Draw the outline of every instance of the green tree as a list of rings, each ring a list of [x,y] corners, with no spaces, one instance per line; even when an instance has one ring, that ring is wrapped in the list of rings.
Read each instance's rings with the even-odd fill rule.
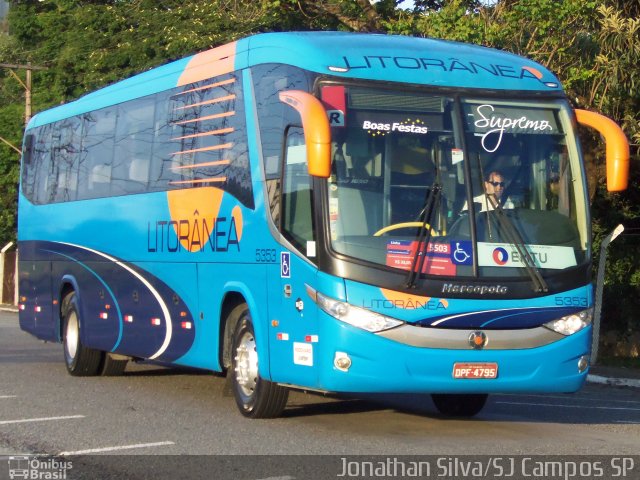
[[[24,89],[6,68],[0,68],[0,213],[0,247],[10,241],[15,240],[16,230],[17,189],[19,166],[19,154],[13,149],[20,147],[24,122]],[[19,59],[16,54],[19,48],[18,43],[14,38],[5,33],[0,33],[0,63],[17,63]],[[21,72],[15,72],[18,76]]]

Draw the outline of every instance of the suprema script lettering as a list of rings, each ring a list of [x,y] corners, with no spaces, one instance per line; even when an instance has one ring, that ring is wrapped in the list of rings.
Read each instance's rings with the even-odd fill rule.
[[[524,115],[517,118],[511,118],[502,116],[494,115],[495,109],[492,105],[485,104],[476,107],[477,114],[480,118],[474,121],[475,128],[490,128],[482,137],[481,143],[483,148],[489,153],[493,153],[499,148],[505,131],[511,129],[516,129],[528,131],[543,131],[547,130],[554,131],[548,120],[531,120]],[[488,140],[491,134],[497,134],[495,145],[491,146]]]

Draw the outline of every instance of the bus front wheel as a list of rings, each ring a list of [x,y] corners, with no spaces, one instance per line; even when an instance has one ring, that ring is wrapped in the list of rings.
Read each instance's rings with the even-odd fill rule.
[[[438,411],[444,415],[451,417],[471,417],[477,415],[483,408],[488,398],[488,394],[432,394],[431,397]]]
[[[74,376],[94,376],[101,372],[103,352],[88,348],[83,345],[81,339],[81,324],[76,292],[72,292],[62,301],[63,335],[63,339],[64,355],[66,367],[69,373]]]
[[[281,414],[286,405],[288,397],[288,389],[260,377],[258,370],[258,355],[256,341],[253,326],[248,308],[245,308],[241,314],[233,335],[231,361],[231,369],[228,373],[231,377],[234,395],[238,408],[243,415],[250,418],[274,418]]]

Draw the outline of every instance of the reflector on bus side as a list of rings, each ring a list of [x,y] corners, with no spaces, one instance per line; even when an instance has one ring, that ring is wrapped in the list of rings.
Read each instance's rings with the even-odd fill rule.
[[[606,143],[606,163],[607,185],[608,191],[621,191],[626,189],[628,185],[629,159],[629,146],[627,138],[621,128],[614,122],[610,119],[597,113],[585,110],[577,109],[575,111],[578,122],[588,127],[595,129],[603,136]]]

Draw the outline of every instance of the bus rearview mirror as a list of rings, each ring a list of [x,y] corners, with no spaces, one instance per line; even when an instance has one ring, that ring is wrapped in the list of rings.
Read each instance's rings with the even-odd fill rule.
[[[331,144],[331,138],[328,118],[322,103],[315,97],[307,92],[295,90],[279,92],[279,99],[299,112],[302,122],[306,146],[308,171],[309,175],[322,178],[329,178],[331,171],[331,162],[330,158]]]
[[[576,109],[575,111],[577,120],[579,123],[596,130],[602,135],[606,144],[606,162],[607,190],[613,192],[625,190],[628,185],[629,161],[629,146],[627,138],[622,130],[617,124],[607,117],[591,111]]]

